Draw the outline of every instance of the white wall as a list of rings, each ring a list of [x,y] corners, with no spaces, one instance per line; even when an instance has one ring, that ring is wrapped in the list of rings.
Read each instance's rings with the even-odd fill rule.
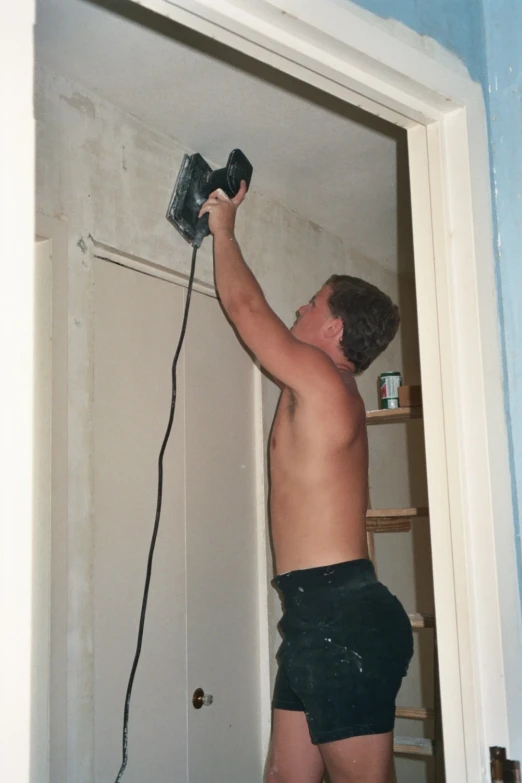
[[[92,598],[80,585],[89,583],[92,539],[90,479],[92,467],[85,456],[90,436],[89,425],[81,416],[82,402],[92,391],[92,365],[77,361],[82,352],[75,349],[87,339],[81,316],[90,306],[89,284],[92,278],[88,249],[92,239],[122,251],[188,274],[191,250],[164,218],[183,152],[176,142],[59,76],[37,68],[36,81],[37,153],[37,210],[67,225],[69,240],[69,468],[85,476],[85,491],[70,501],[68,531],[69,580],[77,586],[70,597],[67,662],[88,674],[92,666],[89,624]],[[289,324],[298,305],[308,300],[330,274],[345,272],[367,278],[390,294],[403,310],[403,332],[359,382],[368,408],[377,408],[376,376],[382,371],[407,368],[405,381],[418,382],[418,362],[413,335],[415,327],[412,277],[394,274],[373,260],[357,257],[337,238],[255,190],[255,171],[253,185],[238,219],[237,234],[245,255],[276,312]],[[373,507],[423,504],[422,475],[418,476],[416,451],[420,424],[414,433],[402,425],[370,431],[372,502]],[[415,586],[415,555],[427,556],[425,537],[417,544],[414,536],[392,534],[377,541],[379,573],[410,611],[428,610],[418,604]],[[92,684],[87,676],[69,692],[69,709],[83,710],[83,721],[92,721]],[[427,702],[418,663],[401,702],[415,707]],[[197,278],[212,282],[211,242],[207,239],[198,257]],[[277,395],[276,389],[266,380],[263,391],[265,437],[269,430]],[[269,588],[273,652],[280,642],[274,628],[280,613],[276,593]],[[79,730],[68,738],[69,748],[78,753],[88,753]],[[55,592],[66,588],[55,583]]]

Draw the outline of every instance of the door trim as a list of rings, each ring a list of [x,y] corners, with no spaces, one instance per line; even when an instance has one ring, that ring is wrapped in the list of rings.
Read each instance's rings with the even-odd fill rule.
[[[51,662],[50,645],[51,623],[51,543],[52,521],[52,444],[53,342],[52,320],[53,316],[52,241],[37,235],[35,239],[35,327],[38,350],[35,357],[35,506],[33,580],[33,658],[32,696],[33,708],[31,734],[32,756],[39,760],[38,772],[35,776],[35,783],[50,783],[50,680]]]
[[[188,288],[189,276],[149,260],[126,253],[108,245],[92,240],[92,255],[98,259],[111,262],[159,279],[174,283],[184,288]],[[195,277],[193,286],[193,290],[205,295],[217,298],[217,294],[214,285],[202,281]],[[187,256],[193,251],[187,244]]]
[[[68,307],[68,227],[64,222],[37,212],[35,219],[36,237],[49,241],[51,248],[50,277],[52,352],[52,388],[50,417],[51,439],[50,490],[51,494],[50,545],[50,600],[47,605],[46,617],[41,620],[46,623],[49,635],[49,643],[47,647],[47,660],[41,664],[49,673],[49,691],[52,696],[49,703],[49,757],[47,769],[38,767],[35,780],[66,781],[66,761],[62,751],[67,729],[66,717],[67,703],[67,597],[63,587],[67,584],[68,490],[68,447],[67,380],[68,330],[62,326],[67,323]]]

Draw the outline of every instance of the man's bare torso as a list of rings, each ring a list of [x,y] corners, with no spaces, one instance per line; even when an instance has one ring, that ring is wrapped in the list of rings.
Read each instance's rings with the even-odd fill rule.
[[[367,498],[368,452],[364,406],[352,374],[340,371],[320,399],[312,401],[300,399],[288,388],[283,389],[274,421],[269,446],[271,485],[270,506],[272,535],[278,573],[368,557],[365,526]]]

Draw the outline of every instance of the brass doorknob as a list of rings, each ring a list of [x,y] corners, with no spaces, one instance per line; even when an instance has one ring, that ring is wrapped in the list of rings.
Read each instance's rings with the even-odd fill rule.
[[[193,707],[196,709],[200,709],[204,706],[210,706],[213,702],[213,696],[210,694],[205,694],[202,688],[197,688],[194,692],[192,699]]]

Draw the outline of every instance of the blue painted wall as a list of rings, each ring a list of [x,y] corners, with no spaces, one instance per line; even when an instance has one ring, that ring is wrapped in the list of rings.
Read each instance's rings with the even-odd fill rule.
[[[522,5],[520,0],[483,0],[485,39],[485,56],[487,80],[484,85],[488,109],[489,137],[491,161],[499,296],[503,338],[506,402],[510,439],[512,469],[520,584],[522,592],[521,548],[522,510]]]
[[[472,78],[482,83],[488,112],[489,138],[497,265],[497,281],[499,297],[499,315],[503,345],[506,413],[509,431],[520,589],[522,593],[522,552],[520,539],[522,504],[522,4],[521,0],[355,0],[357,4],[383,18],[390,18],[401,22],[420,34],[429,36],[463,60]]]

